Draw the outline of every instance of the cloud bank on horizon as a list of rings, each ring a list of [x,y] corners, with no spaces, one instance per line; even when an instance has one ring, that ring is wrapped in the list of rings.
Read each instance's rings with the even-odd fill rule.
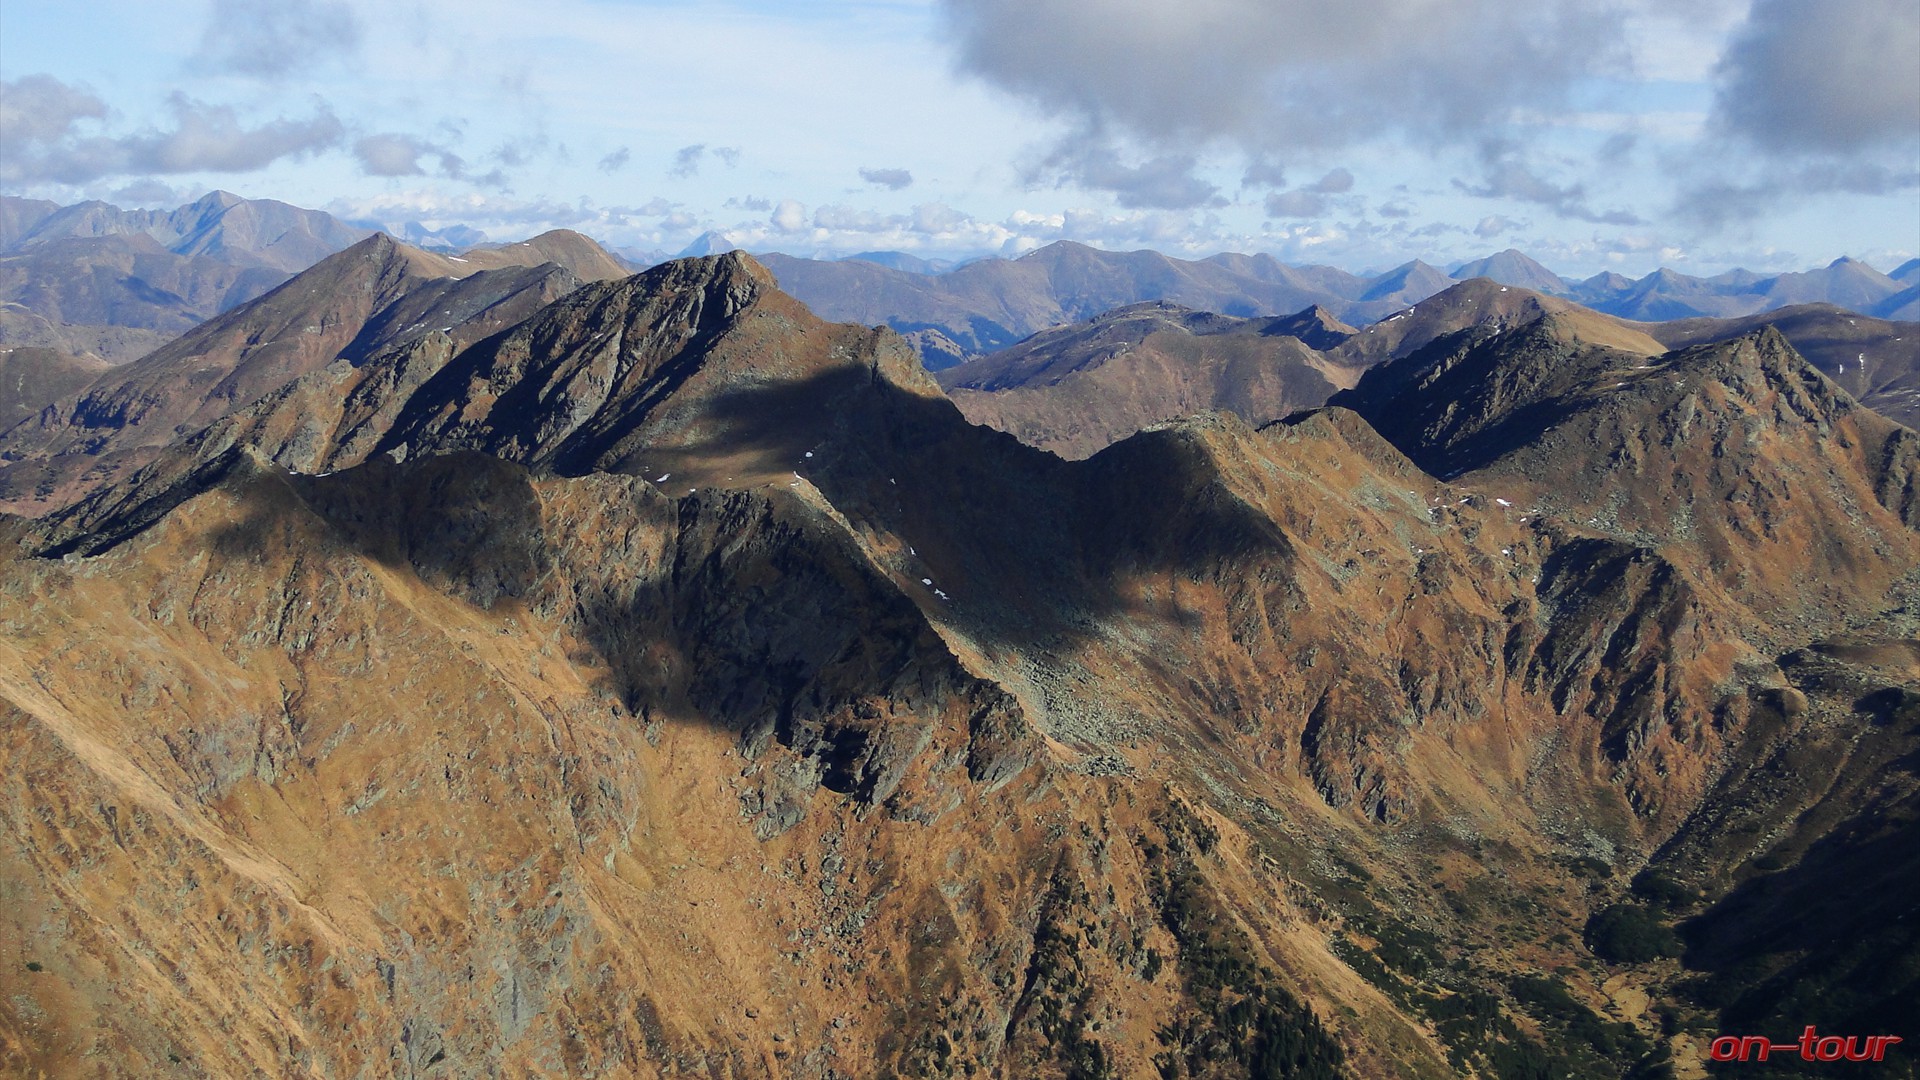
[[[890,248],[930,255],[1016,254],[1058,239],[1191,255],[1238,249],[1365,270],[1413,258],[1458,262],[1510,244],[1568,271],[1798,267],[1844,254],[1897,262],[1920,248],[1920,4],[1913,0],[1353,0],[839,0],[814,4],[553,1],[536,11],[504,1],[206,0],[159,20],[150,5],[114,0],[84,23],[50,0],[11,0],[0,12],[0,190],[60,200],[183,201],[214,185],[325,208],[352,220],[476,226],[500,240],[567,225],[632,250],[672,252],[708,230],[749,248],[821,255]]]

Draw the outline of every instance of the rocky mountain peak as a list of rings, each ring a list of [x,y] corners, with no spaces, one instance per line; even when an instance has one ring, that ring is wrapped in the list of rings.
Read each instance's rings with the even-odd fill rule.
[[[1316,350],[1325,351],[1335,348],[1358,333],[1358,329],[1342,321],[1321,305],[1316,304],[1294,314],[1270,320],[1264,333],[1283,334],[1297,338]]]
[[[782,464],[756,431],[779,416],[780,440],[791,441],[797,431],[821,432],[852,399],[878,386],[933,400],[940,393],[904,341],[891,331],[825,324],[777,287],[767,268],[742,252],[670,261],[619,281],[588,285],[500,336],[462,354],[422,388],[382,445],[395,453],[472,448],[557,472],[651,470],[662,461],[679,463],[660,472],[685,475],[727,470],[719,461],[744,454],[730,466],[734,474],[779,470]]]

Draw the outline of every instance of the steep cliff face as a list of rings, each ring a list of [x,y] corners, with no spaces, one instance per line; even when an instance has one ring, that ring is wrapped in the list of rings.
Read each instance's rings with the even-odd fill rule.
[[[1911,434],[1853,405],[1766,337],[1653,362],[1549,322],[1472,331],[1369,373],[1352,402],[1257,428],[1221,412],[1154,427],[1074,463],[965,422],[891,332],[820,323],[745,257],[727,254],[584,288],[472,344],[437,331],[297,378],[58,515],[6,524],[0,674],[6,768],[0,879],[22,902],[0,917],[1,993],[0,1053],[59,1074],[98,1052],[141,1068],[310,1075],[1246,1076],[1616,1075],[1679,1051],[1706,1014],[1671,959],[1624,960],[1592,929],[1635,880],[1724,843],[1760,858],[1783,830],[1849,866],[1871,857],[1847,791],[1903,806],[1913,611],[1886,588],[1914,569]],[[1761,871],[1723,858],[1685,880],[1702,928],[1691,964],[1729,964],[1778,907],[1740,891]],[[1817,550],[1830,577],[1789,605],[1775,577],[1729,570],[1729,551],[1762,566]],[[1711,462],[1742,453],[1755,496],[1730,503]],[[1856,960],[1815,950],[1791,961],[1841,977]],[[1838,506],[1861,514],[1859,530],[1820,524]],[[1799,752],[1819,767],[1780,781]],[[1751,1011],[1777,999],[1740,983]],[[1630,445],[1635,464],[1593,471]]]

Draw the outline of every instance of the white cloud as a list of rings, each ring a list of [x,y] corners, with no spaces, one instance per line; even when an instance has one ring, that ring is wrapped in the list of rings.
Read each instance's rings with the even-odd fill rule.
[[[1598,211],[1590,208],[1585,183],[1557,184],[1543,177],[1521,157],[1518,147],[1504,140],[1490,140],[1481,147],[1482,182],[1476,185],[1455,179],[1454,184],[1459,191],[1481,198],[1510,200],[1544,206],[1560,217],[1592,223],[1623,226],[1644,224],[1640,216],[1625,210]]]
[[[176,92],[166,100],[173,127],[119,135],[87,133],[88,122],[106,118],[105,104],[89,92],[44,75],[34,75],[0,87],[0,182],[28,184],[47,181],[77,184],[108,177],[206,172],[237,173],[256,171],[283,159],[303,157],[338,146],[346,134],[343,124],[324,106],[305,120],[278,119],[247,127],[232,107],[206,104]]]
[[[1110,139],[1095,126],[1059,141],[1046,158],[1026,171],[1028,183],[1035,186],[1047,181],[1112,193],[1122,207],[1132,209],[1187,209],[1210,205],[1223,205],[1217,186],[1195,175],[1199,162],[1197,155],[1180,153],[1153,156],[1137,164],[1128,165]]]
[[[1625,70],[1623,17],[1618,6],[1570,0],[1515,4],[1499,0],[1458,0],[1443,7],[1426,0],[1195,0],[1174,6],[1155,0],[944,0],[942,5],[964,68],[1102,137],[1127,135],[1164,148],[1191,150],[1220,141],[1237,145],[1253,160],[1315,146],[1341,146],[1392,133],[1422,143],[1471,142],[1505,122],[1517,109],[1555,105],[1582,76]]]
[[[367,136],[356,141],[352,150],[364,169],[371,176],[394,177],[424,174],[418,159],[432,148],[408,136],[390,133]]]
[[[1774,153],[1851,154],[1892,144],[1910,149],[1920,142],[1920,5],[1908,0],[1755,0],[1745,23],[1738,28],[1719,65],[1712,123],[1719,129]]]
[[[807,227],[807,219],[805,207],[796,200],[785,199],[780,201],[769,216],[769,222],[779,233],[796,233]]]

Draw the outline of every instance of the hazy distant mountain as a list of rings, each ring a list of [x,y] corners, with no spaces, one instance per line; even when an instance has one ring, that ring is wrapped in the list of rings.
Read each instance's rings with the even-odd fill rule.
[[[1275,315],[1318,306],[1341,320],[1364,327],[1467,279],[1481,277],[1544,295],[1564,297],[1599,312],[1645,323],[1699,317],[1732,318],[1797,303],[1826,302],[1886,317],[1910,317],[1916,300],[1901,282],[1848,258],[1803,274],[1761,275],[1739,270],[1701,279],[1663,268],[1637,280],[1607,272],[1573,284],[1515,249],[1458,266],[1451,277],[1418,258],[1370,278],[1327,267],[1289,267],[1266,255],[1221,254],[1194,263],[1151,252],[1109,252],[1063,241],[1014,260],[987,259],[936,273],[895,259],[808,260],[773,254],[762,257],[787,289],[829,318],[889,325],[914,339],[931,369],[1005,348],[1042,329],[1078,322],[1127,304],[1165,300],[1191,308],[1243,317]]]
[[[735,250],[737,246],[722,232],[710,230],[697,237],[674,257],[679,258],[691,258],[719,254]]]
[[[1805,303],[1828,303],[1850,310],[1864,312],[1902,290],[1900,283],[1857,260],[1842,257],[1823,269],[1778,275],[1756,286],[1755,290],[1765,301],[1767,309]]]
[[[1388,271],[1369,281],[1359,299],[1397,306],[1414,304],[1452,285],[1454,281],[1438,269],[1420,260],[1416,259]]]
[[[1884,306],[1904,288],[1901,282],[1858,261],[1843,257],[1821,269],[1767,276],[1737,270],[1707,278],[1692,277],[1664,267],[1634,282],[1609,273],[1579,283],[1566,290],[1564,294],[1597,310],[1635,320],[1653,322],[1700,317],[1733,318],[1798,304],[1827,303],[1864,313],[1892,316],[1899,305]]]
[[[59,204],[50,201],[0,195],[0,252],[8,251],[35,226],[60,208]]]
[[[632,273],[636,273],[655,265],[667,261],[672,257],[669,253],[656,249],[644,249],[628,246],[609,246],[605,248]]]
[[[1587,306],[1625,318],[1646,322],[1703,316],[1730,317],[1751,312],[1760,301],[1742,294],[1742,287],[1716,283],[1663,268],[1640,279],[1630,281],[1623,287],[1614,282],[1611,290],[1602,292],[1576,288],[1572,296]]]
[[[1623,292],[1631,288],[1633,280],[1615,272],[1606,271],[1586,279],[1569,288],[1584,295],[1604,296]]]
[[[250,200],[217,190],[192,203],[170,210],[124,210],[99,201],[60,207],[44,215],[3,246],[8,253],[50,241],[140,235],[151,237],[160,247],[181,256],[209,256],[240,267],[265,267],[288,273],[297,272],[366,236],[371,230],[348,225],[323,212],[299,208],[273,200]],[[0,197],[5,202],[25,202],[11,197]]]
[[[572,230],[555,229],[524,241],[508,244],[486,244],[446,257],[449,262],[471,270],[492,269],[508,266],[534,266],[549,262],[562,267],[584,282],[612,280],[629,276],[631,272],[623,261],[591,238]]]
[[[1873,307],[1872,313],[1881,318],[1904,321],[1913,321],[1920,320],[1920,285],[1913,285],[1889,297]]]
[[[125,362],[219,313],[264,293],[295,273],[366,236],[368,231],[341,223],[329,215],[270,200],[246,200],[218,190],[193,203],[171,210],[125,210],[97,201],[62,207],[42,201],[0,196],[0,303],[13,303],[45,319],[51,329],[34,329],[34,342],[12,335],[23,327],[0,322],[0,343],[49,345],[70,353],[96,355],[114,362]],[[138,336],[112,332],[109,327],[146,331]]]
[[[268,200],[252,201],[218,191],[174,211],[125,211],[97,201],[68,207],[9,197],[0,202],[0,233],[13,238],[0,255],[0,304],[16,305],[22,315],[0,318],[0,343],[46,347],[77,355],[94,355],[119,364],[140,357],[174,337],[283,283],[289,276],[366,237],[371,230],[339,222],[328,215]],[[553,261],[583,280],[608,280],[633,271],[594,241],[571,230],[555,230],[523,242],[444,250],[451,274]],[[408,231],[443,245],[483,237],[479,232],[458,225],[434,231],[415,225]]]
[[[1218,256],[1196,263],[1150,251],[1108,252],[1064,240],[1013,260],[979,260],[940,274],[910,273],[863,260],[818,261],[773,254],[761,258],[789,291],[827,318],[888,326],[907,334],[932,330],[966,356],[981,355],[1013,344],[1040,330],[1084,320],[1119,307],[1147,301],[1167,301],[1191,308],[1242,317],[1282,315],[1317,305],[1348,322],[1367,322],[1453,283],[1426,264],[1410,264],[1373,296],[1338,292],[1367,282],[1331,268],[1288,268],[1267,256]],[[922,349],[930,367],[946,366],[950,357]]]
[[[262,265],[243,266],[222,258],[174,253],[144,232],[87,237],[41,238],[0,257],[0,302],[19,304],[57,325],[120,326],[178,334],[235,305],[253,299],[287,278],[285,271]]]
[[[844,256],[848,260],[856,260],[874,263],[889,268],[917,274],[939,274],[953,269],[957,264],[950,260],[928,260],[907,253],[892,251],[873,251]]]
[[[1463,264],[1455,269],[1451,276],[1458,281],[1483,276],[1505,285],[1524,288],[1543,293],[1564,294],[1570,291],[1568,284],[1558,275],[1516,249],[1510,248],[1497,254]]]

